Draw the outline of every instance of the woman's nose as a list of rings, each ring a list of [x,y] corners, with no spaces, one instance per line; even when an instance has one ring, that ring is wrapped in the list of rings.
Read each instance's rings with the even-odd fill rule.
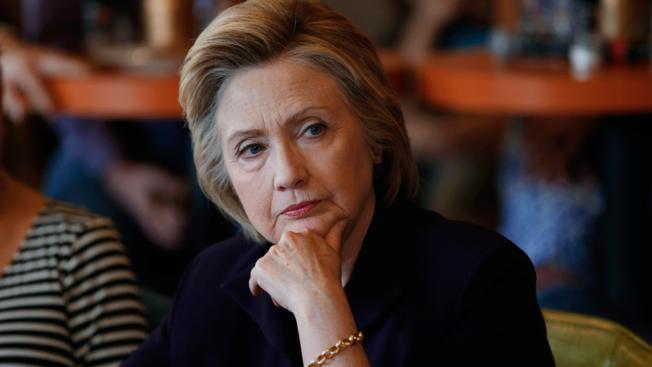
[[[284,145],[277,148],[276,151],[275,163],[276,162],[274,182],[276,189],[280,191],[296,189],[301,187],[306,183],[308,176],[308,172],[305,165],[305,158],[301,152],[293,147]]]

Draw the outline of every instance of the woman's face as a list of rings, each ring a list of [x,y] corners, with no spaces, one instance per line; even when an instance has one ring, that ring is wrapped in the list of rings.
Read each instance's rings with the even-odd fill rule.
[[[371,150],[365,142],[359,121],[354,115],[333,79],[321,71],[289,60],[281,59],[261,66],[240,71],[227,82],[218,103],[217,118],[225,165],[232,184],[249,219],[257,230],[270,242],[276,243],[285,231],[299,232],[307,228],[325,236],[334,224],[343,218],[347,221],[343,242],[350,233],[365,233],[367,222],[360,218],[370,218],[374,208],[374,196],[372,178],[374,159]]]

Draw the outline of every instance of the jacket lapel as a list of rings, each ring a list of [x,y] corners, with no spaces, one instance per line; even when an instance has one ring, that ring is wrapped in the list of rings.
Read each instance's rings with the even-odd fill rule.
[[[349,282],[345,288],[358,328],[368,334],[372,332],[375,325],[383,319],[385,315],[393,309],[400,300],[403,294],[399,268],[402,261],[402,255],[400,249],[400,241],[394,228],[400,228],[400,223],[394,221],[389,211],[378,207],[366,236]]]
[[[295,365],[301,365],[302,361],[297,329],[295,319],[291,313],[281,308],[274,306],[270,297],[265,293],[262,295],[255,297],[250,293],[248,282],[251,271],[256,260],[267,252],[268,245],[260,249],[259,253],[252,255],[252,259],[246,267],[235,274],[234,276],[222,283],[221,287],[249,316],[258,326],[270,345],[282,355],[291,361]]]

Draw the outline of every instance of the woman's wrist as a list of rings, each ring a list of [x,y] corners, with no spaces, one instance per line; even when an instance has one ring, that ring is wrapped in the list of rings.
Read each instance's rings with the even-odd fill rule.
[[[353,315],[343,288],[340,286],[314,294],[300,302],[294,313],[299,331],[322,336],[326,343],[318,345],[322,350],[329,343],[333,342],[344,336],[349,334],[357,329]]]
[[[293,311],[295,318],[310,322],[310,320],[320,319],[326,311],[345,308],[349,308],[345,291],[339,282],[332,282],[327,285],[321,286],[315,289],[304,291],[298,298],[297,306]]]
[[[331,347],[340,340],[359,331],[357,327],[344,290],[341,285],[328,287],[314,294],[302,301],[294,314],[297,324],[304,361],[306,365],[319,356],[325,350]],[[361,345],[356,344],[340,352],[336,358],[328,362],[328,365],[337,366],[368,366],[366,355]]]

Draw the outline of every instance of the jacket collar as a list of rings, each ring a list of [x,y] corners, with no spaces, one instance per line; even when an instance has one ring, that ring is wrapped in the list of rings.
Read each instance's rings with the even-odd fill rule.
[[[404,264],[403,253],[400,249],[401,240],[399,235],[402,231],[401,221],[407,219],[404,212],[406,205],[395,205],[389,208],[377,208],[362,246],[350,280],[345,289],[351,309],[359,329],[368,335],[372,334],[374,328],[402,297],[401,265]],[[246,254],[249,258],[245,266],[223,282],[221,287],[257,324],[268,342],[280,353],[298,365],[302,365],[299,339],[295,320],[291,312],[275,307],[267,294],[256,297],[252,296],[248,287],[249,275],[257,259],[265,254],[270,244],[256,247]]]

